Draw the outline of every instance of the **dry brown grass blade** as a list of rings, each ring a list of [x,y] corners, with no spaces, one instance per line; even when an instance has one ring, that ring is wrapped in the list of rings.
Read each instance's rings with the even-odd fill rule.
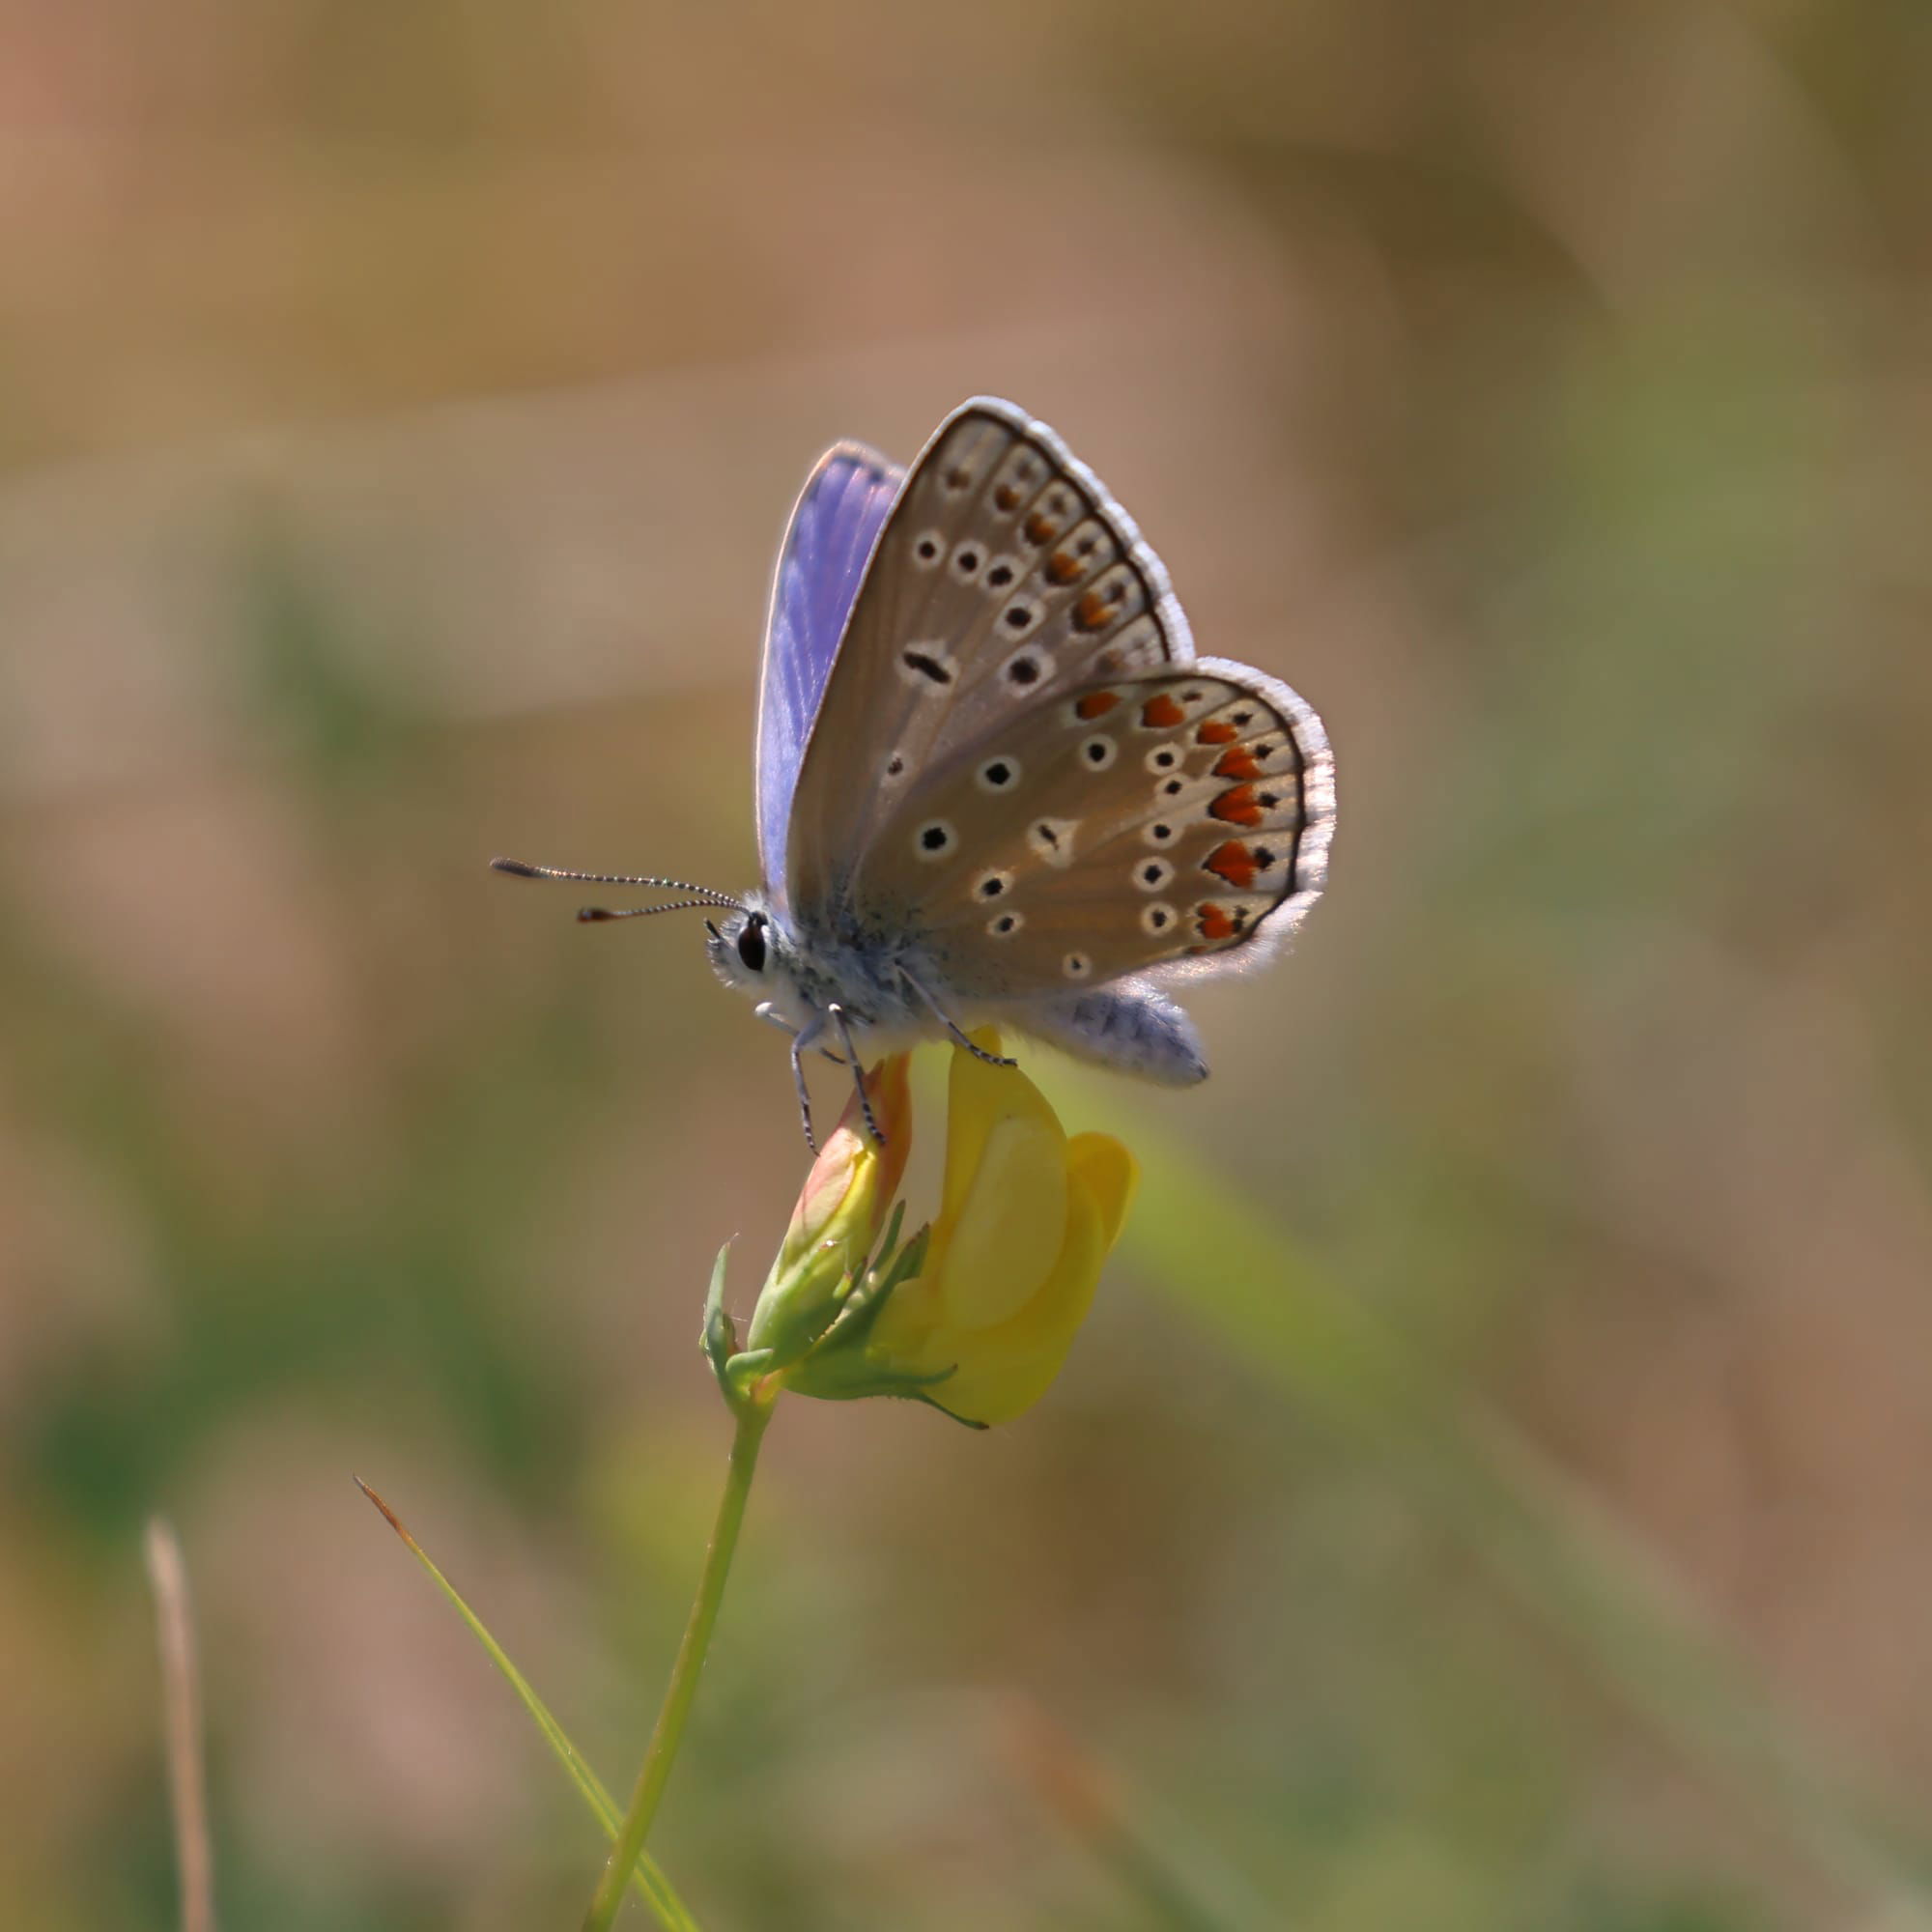
[[[164,1519],[150,1518],[145,1534],[146,1564],[156,1605],[167,1772],[178,1865],[183,1932],[214,1932],[213,1875],[208,1813],[198,1659],[185,1565],[179,1539]]]

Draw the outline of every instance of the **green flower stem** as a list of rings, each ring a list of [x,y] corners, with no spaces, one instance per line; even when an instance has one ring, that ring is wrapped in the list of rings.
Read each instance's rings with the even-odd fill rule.
[[[761,1441],[777,1396],[754,1387],[733,1405],[736,1422],[726,1477],[696,1594],[679,1648],[669,1683],[625,1818],[583,1921],[583,1932],[609,1932],[642,1850],[676,1755],[721,1606],[749,1495]]]

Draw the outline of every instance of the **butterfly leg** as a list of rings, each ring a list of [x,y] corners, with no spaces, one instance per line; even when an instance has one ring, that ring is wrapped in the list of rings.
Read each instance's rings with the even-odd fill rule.
[[[982,1062],[999,1066],[1013,1066],[1018,1064],[1015,1060],[989,1052],[976,1043],[940,1006],[934,996],[909,972],[901,965],[898,969],[900,976],[941,1022],[954,1041]]]
[[[774,1002],[765,1001],[757,1004],[753,1009],[754,1016],[774,1026],[790,1037],[795,1037],[800,1030],[778,1012]],[[844,1058],[826,1047],[819,1047],[819,1051],[831,1063],[841,1066],[847,1064]]]
[[[813,1037],[822,1023],[815,1020],[810,1025],[794,1032],[790,1051],[790,1060],[805,1137],[811,1151],[816,1154],[819,1150],[813,1127],[810,1098],[803,1068],[803,1055],[813,1042]]]
[[[849,1019],[843,1007],[837,1003],[831,1003],[827,1009],[845,1051],[845,1064],[851,1067],[858,1101],[866,1126],[876,1146],[883,1148],[886,1143],[873,1111],[858,1051],[853,1038]]]

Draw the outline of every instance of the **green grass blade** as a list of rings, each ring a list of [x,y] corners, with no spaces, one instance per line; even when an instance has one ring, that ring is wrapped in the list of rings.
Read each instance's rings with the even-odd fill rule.
[[[614,1839],[621,1814],[607,1790],[525,1677],[384,1499],[357,1476],[356,1485],[383,1516],[472,1633],[526,1708],[608,1836]],[[700,1932],[696,1921],[654,1859],[641,1854],[632,1879],[666,1932]]]

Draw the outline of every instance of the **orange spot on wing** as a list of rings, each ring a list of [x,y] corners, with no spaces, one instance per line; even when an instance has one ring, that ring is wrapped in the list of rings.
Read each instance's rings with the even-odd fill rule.
[[[1236,746],[1223,753],[1211,769],[1214,776],[1241,780],[1254,780],[1263,776],[1262,768],[1251,751],[1245,747]]]
[[[1085,632],[1102,628],[1114,615],[1118,608],[1096,588],[1086,591],[1076,607],[1074,620],[1076,627]]]
[[[1100,691],[1088,694],[1076,701],[1075,710],[1080,719],[1088,721],[1100,717],[1112,709],[1121,701],[1117,694],[1107,691]]]
[[[1233,743],[1238,736],[1237,728],[1227,721],[1208,721],[1198,728],[1196,735],[1197,742],[1203,744],[1225,745]]]
[[[1045,567],[1045,574],[1052,582],[1062,585],[1072,583],[1082,573],[1082,566],[1079,559],[1065,550],[1057,550],[1049,559]]]
[[[1221,941],[1234,937],[1237,930],[1235,919],[1225,907],[1209,902],[1197,907],[1196,929],[1205,940]]]
[[[1021,492],[1009,483],[1001,483],[994,492],[994,500],[997,507],[1004,512],[1010,512],[1018,508],[1023,499]]]
[[[1184,722],[1185,713],[1170,695],[1162,694],[1148,701],[1142,708],[1141,723],[1151,728],[1170,728]]]
[[[1225,822],[1251,827],[1260,826],[1264,815],[1263,807],[1257,802],[1252,785],[1239,784],[1220,794],[1208,807],[1210,815]]]
[[[1247,846],[1237,840],[1228,840],[1219,845],[1204,863],[1204,869],[1220,877],[1237,891],[1246,892],[1251,890],[1258,871],[1257,862]]]
[[[1041,513],[1037,512],[1028,518],[1023,527],[1027,539],[1036,546],[1042,546],[1054,540],[1059,533],[1059,526]]]

